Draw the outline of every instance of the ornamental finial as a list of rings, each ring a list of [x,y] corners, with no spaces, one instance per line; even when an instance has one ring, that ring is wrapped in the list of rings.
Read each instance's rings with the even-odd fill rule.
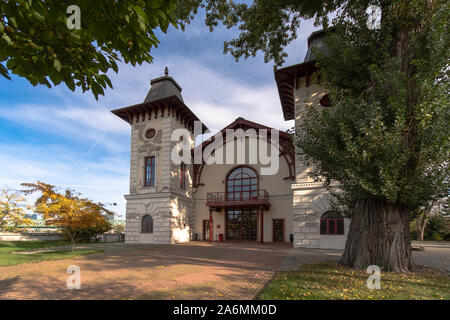
[[[164,72],[166,77],[167,76],[168,76],[169,73],[168,68],[166,65]]]

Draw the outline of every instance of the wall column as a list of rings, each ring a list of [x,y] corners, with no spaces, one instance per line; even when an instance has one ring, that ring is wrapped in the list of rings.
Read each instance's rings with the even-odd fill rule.
[[[226,241],[227,225],[227,210],[224,208],[223,207],[224,218],[223,239],[224,243]]]
[[[209,230],[210,234],[209,237],[209,241],[212,242],[213,240],[213,221],[212,214],[213,210],[210,206],[209,213]]]
[[[264,219],[263,217],[264,211],[262,207],[259,209],[260,213],[260,243],[263,244],[264,242]]]

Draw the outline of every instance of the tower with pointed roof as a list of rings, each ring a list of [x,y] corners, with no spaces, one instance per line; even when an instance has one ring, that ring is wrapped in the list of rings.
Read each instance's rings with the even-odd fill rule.
[[[338,215],[330,211],[330,194],[324,186],[324,181],[316,181],[309,175],[312,169],[304,164],[297,155],[295,166],[295,181],[292,185],[293,195],[293,237],[294,247],[323,248],[344,248],[349,223],[349,219],[329,219],[325,219],[327,213]],[[302,116],[307,108],[316,108],[320,109],[332,107],[325,89],[321,85],[314,51],[319,50],[326,55],[327,51],[324,39],[328,32],[333,32],[333,28],[313,32],[308,38],[308,50],[302,63],[275,70],[275,76],[284,117],[285,120],[295,120],[295,127],[298,128],[302,121]]]

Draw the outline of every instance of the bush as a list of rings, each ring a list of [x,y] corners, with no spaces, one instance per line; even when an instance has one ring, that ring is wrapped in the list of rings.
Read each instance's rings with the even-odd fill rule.
[[[117,234],[121,234],[124,233],[125,229],[125,225],[123,224],[116,224],[113,228],[113,232]]]
[[[437,232],[433,232],[431,236],[430,235],[430,240],[435,241],[442,241],[443,239],[442,235],[441,234]]]
[[[111,230],[111,226],[108,222],[108,224],[104,226],[92,227],[79,228],[78,230],[75,238],[76,242],[90,242],[91,237],[93,237],[104,233],[110,230]],[[69,240],[70,242],[70,238],[66,231],[63,231],[64,240]]]
[[[435,232],[439,233],[442,231],[443,231],[445,224],[445,219],[440,215],[434,215],[430,217],[430,218],[427,225],[426,230],[428,233],[432,234]]]

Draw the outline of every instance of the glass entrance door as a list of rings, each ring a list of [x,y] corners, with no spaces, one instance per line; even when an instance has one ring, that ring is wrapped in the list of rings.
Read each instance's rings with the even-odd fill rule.
[[[233,209],[231,210],[227,210],[227,219],[226,240],[238,240],[257,241],[257,233],[258,209]]]
[[[203,220],[203,240],[209,240],[210,238],[210,221],[208,220]]]

